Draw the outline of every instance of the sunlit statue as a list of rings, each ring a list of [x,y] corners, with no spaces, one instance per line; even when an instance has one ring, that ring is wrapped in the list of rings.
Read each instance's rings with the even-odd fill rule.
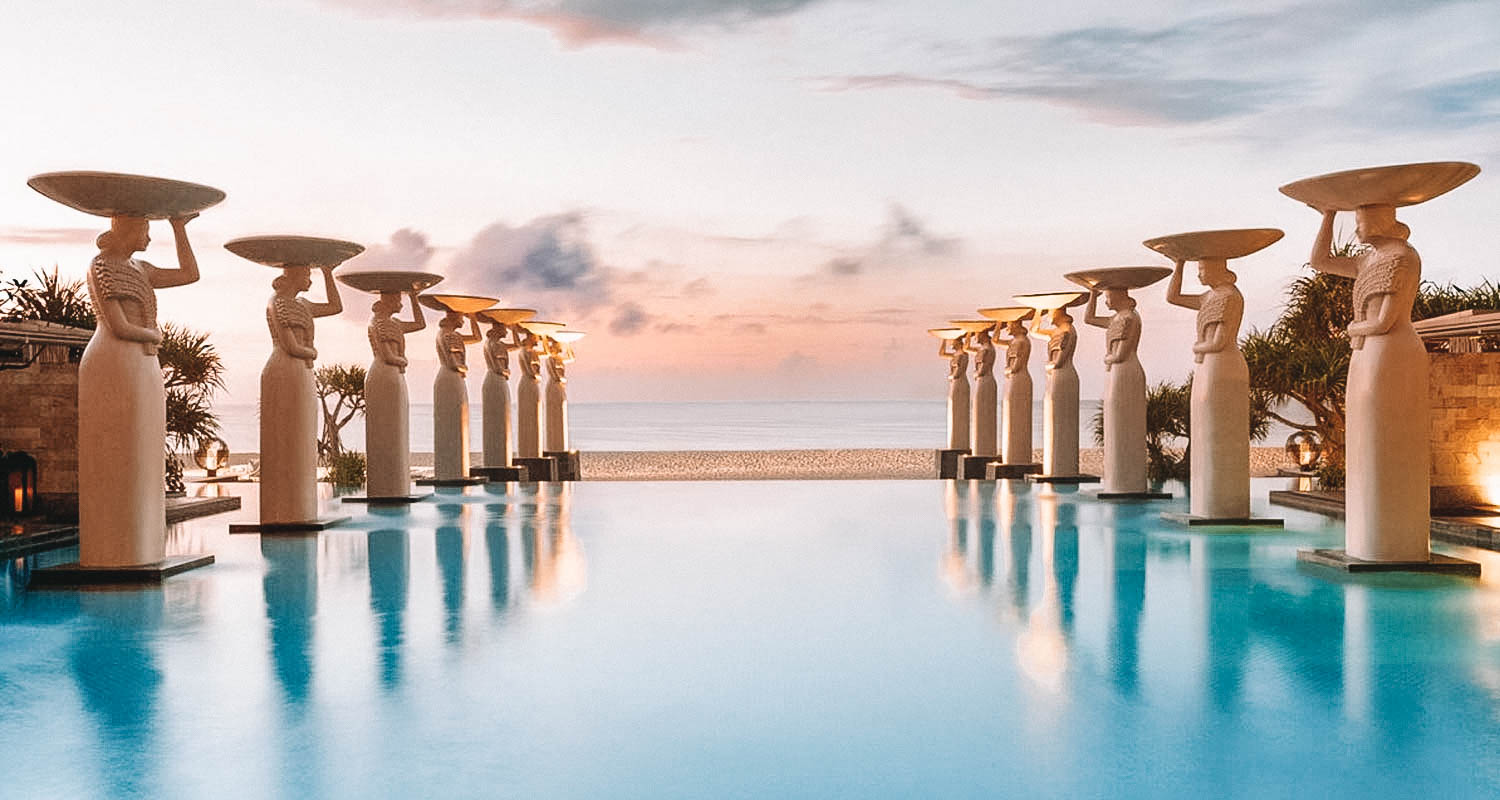
[[[578,331],[559,331],[545,339],[548,380],[545,391],[546,407],[546,423],[544,453],[566,453],[569,449],[569,437],[566,388],[567,384],[566,365],[573,363],[575,356],[572,343],[583,335]]]
[[[1428,562],[1438,559],[1430,553],[1430,475],[1428,355],[1410,320],[1421,277],[1421,259],[1408,242],[1409,228],[1396,219],[1396,207],[1422,202],[1449,191],[1473,177],[1480,169],[1464,162],[1441,162],[1357,170],[1314,177],[1282,187],[1282,192],[1319,210],[1324,216],[1310,255],[1310,266],[1322,272],[1353,278],[1353,320],[1348,329],[1352,351],[1346,390],[1346,554],[1356,560],[1390,562]],[[1353,210],[1356,218],[1355,236],[1362,247],[1350,256],[1333,255],[1335,217],[1338,210]]]
[[[541,379],[542,359],[545,354],[545,344],[540,337],[522,326],[517,326],[514,330],[519,342],[518,361],[522,374],[517,390],[516,406],[517,426],[517,456],[523,458],[540,458],[542,454],[542,435],[541,422],[542,406]]]
[[[466,380],[467,371],[466,358],[467,346],[483,340],[476,318],[449,309],[440,321],[436,344],[438,367],[433,386],[434,420],[434,478],[441,480],[467,479],[469,474],[469,422]],[[471,330],[466,334],[460,330],[467,318]]]
[[[997,456],[998,385],[993,372],[996,359],[996,353],[992,336],[993,326],[987,325],[981,329],[971,330],[966,342],[966,349],[973,354],[973,374],[972,414],[970,426],[970,450],[972,456]]]
[[[968,351],[965,333],[960,328],[931,329],[932,334],[940,339],[938,355],[948,360],[949,364],[947,401],[948,405],[947,449],[967,451],[970,445],[970,389],[968,375]]]
[[[519,347],[509,324],[492,321],[486,333],[484,352],[487,371],[482,388],[482,448],[485,467],[510,467],[513,449],[511,427],[509,372],[510,350]]]
[[[409,401],[405,373],[408,362],[405,356],[405,335],[425,329],[426,324],[416,290],[407,291],[413,318],[409,321],[395,318],[402,306],[401,293],[394,291],[382,291],[379,298],[372,306],[373,317],[368,327],[368,335],[374,359],[367,373],[365,389],[366,407],[367,495],[371,497],[394,497],[407,495],[410,489]]]
[[[1006,347],[1005,375],[1006,385],[1001,414],[1003,421],[1002,427],[1003,455],[1005,464],[1019,465],[1033,463],[1032,430],[1033,386],[1029,370],[1031,346],[1025,321],[1031,314],[1028,308],[1026,316],[1009,320],[1005,323],[1005,334],[995,336],[996,343]]]
[[[1129,296],[1129,290],[1147,285],[1168,276],[1170,269],[1151,267],[1124,267],[1069,274],[1069,278],[1088,287],[1090,293],[1084,319],[1087,324],[1106,329],[1105,368],[1108,374],[1103,402],[1104,455],[1103,495],[1143,495],[1147,493],[1146,410],[1146,376],[1137,354],[1142,328],[1135,300]],[[1112,314],[1105,317],[1097,312],[1097,301],[1102,293]]]
[[[1186,233],[1149,240],[1144,244],[1174,259],[1175,267],[1165,295],[1169,303],[1197,311],[1190,417],[1190,516],[1203,520],[1250,522],[1249,430],[1249,370],[1237,342],[1245,303],[1226,261],[1263,249],[1283,237],[1277,229],[1245,229]],[[1198,262],[1198,280],[1208,291],[1186,295],[1182,290],[1185,261]]]
[[[1080,291],[1037,295],[1025,295],[1015,298],[1037,309],[1037,321],[1033,323],[1029,334],[1047,342],[1046,380],[1043,420],[1043,476],[1063,478],[1077,476],[1079,469],[1079,380],[1073,360],[1077,342],[1077,333],[1067,307],[1083,300],[1086,295]]]

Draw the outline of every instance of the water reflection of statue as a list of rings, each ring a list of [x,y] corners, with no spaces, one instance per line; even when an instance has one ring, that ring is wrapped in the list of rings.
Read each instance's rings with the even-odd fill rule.
[[[518,341],[509,325],[493,321],[486,333],[484,352],[487,371],[482,388],[482,445],[484,465],[488,467],[511,466],[513,449],[511,423],[509,373],[510,350],[518,347]]]
[[[442,519],[434,533],[435,552],[441,578],[445,620],[444,629],[446,641],[450,644],[456,644],[461,638],[465,564],[468,545],[467,518],[468,506],[461,503],[438,503],[438,512]],[[462,490],[439,489],[437,493],[444,494],[450,491],[460,494]]]
[[[564,452],[569,449],[568,434],[566,384],[566,366],[575,360],[572,345],[548,337],[542,341],[545,347],[548,378],[545,392],[546,398],[546,424],[544,452]]]
[[[139,754],[135,757],[107,759],[107,772],[99,776],[99,784],[123,796],[161,796],[166,788],[157,784],[152,773],[157,760],[144,754],[155,753],[159,744],[157,716],[163,706],[157,701],[164,678],[153,646],[161,632],[164,597],[161,591],[136,590],[80,593],[79,602],[84,614],[67,658],[80,699],[97,726],[104,754]]]
[[[997,410],[998,388],[993,372],[996,359],[996,353],[990,327],[973,334],[965,348],[974,355],[974,382],[972,404],[972,419],[970,429],[970,442],[971,456],[993,456],[997,454]]]
[[[1032,430],[1033,386],[1029,370],[1031,346],[1024,318],[1007,322],[1004,338],[997,336],[995,342],[1006,346],[1006,386],[1001,415],[1003,420],[1002,432],[1004,462],[1008,464],[1031,464],[1033,459]]]
[[[939,356],[949,360],[948,415],[948,450],[968,450],[970,446],[970,389],[968,375],[968,355],[966,335],[955,339],[941,339],[938,352]]]
[[[370,532],[367,541],[367,560],[369,575],[371,609],[376,618],[378,630],[378,658],[381,684],[388,690],[396,688],[402,681],[402,649],[404,645],[404,617],[408,600],[409,572],[408,533],[402,529],[384,529]]]
[[[261,536],[260,549],[266,564],[262,585],[274,672],[289,704],[300,705],[307,700],[312,681],[314,632],[317,613],[319,538],[304,536]]]
[[[470,333],[464,334],[460,330],[465,319],[464,314],[449,309],[440,322],[436,343],[439,366],[433,384],[434,422],[434,477],[439,480],[466,479],[469,471],[469,426],[466,353],[467,346],[481,341],[483,337],[479,330],[477,317],[469,316]]]
[[[969,489],[971,485],[970,481],[957,480],[944,482],[944,508],[949,527],[947,541],[941,565],[941,573],[944,583],[956,594],[965,594],[974,587],[967,563],[967,527],[970,517],[969,511],[966,507],[971,500]]]
[[[1048,359],[1046,364],[1047,380],[1044,401],[1044,456],[1043,473],[1050,476],[1070,476],[1078,474],[1079,444],[1079,379],[1073,360],[1077,339],[1077,332],[1065,307],[1049,310],[1047,323],[1039,321],[1032,326],[1031,335],[1047,340]]]
[[[1190,421],[1191,515],[1214,518],[1248,518],[1250,514],[1249,453],[1249,370],[1236,342],[1244,308],[1244,299],[1235,285],[1236,277],[1223,258],[1199,260],[1198,278],[1209,290],[1200,294],[1182,293],[1184,262],[1178,258],[1167,291],[1167,302],[1197,311]]]
[[[1147,490],[1146,421],[1146,377],[1137,353],[1142,327],[1135,301],[1124,288],[1108,288],[1103,290],[1107,307],[1115,313],[1102,317],[1096,310],[1100,287],[1091,287],[1085,314],[1085,323],[1106,329],[1105,367],[1108,374],[1103,405],[1104,439],[1104,491],[1111,493],[1138,493]]]
[[[274,293],[267,305],[266,316],[274,347],[261,375],[260,416],[261,491],[260,496],[261,524],[315,521],[317,514],[317,466],[318,408],[313,368],[317,353],[314,347],[314,318],[337,315],[343,310],[331,266],[322,268],[326,302],[316,304],[298,295],[312,288],[311,269],[305,266],[286,267],[273,282]]]
[[[517,390],[517,456],[524,458],[539,458],[542,454],[541,406],[542,400],[540,381],[541,363],[545,346],[540,337],[520,326],[515,326],[515,334],[519,337],[518,359],[522,374]]]
[[[393,316],[401,310],[401,292],[382,292],[372,306],[373,316],[368,328],[369,340],[374,358],[368,371],[365,386],[367,459],[367,494],[371,497],[405,496],[410,489],[409,401],[404,373],[408,362],[404,355],[405,335],[424,329],[425,321],[417,299],[416,290],[407,293],[411,304],[413,319],[407,322]]]
[[[1421,258],[1407,242],[1409,228],[1397,220],[1393,205],[1373,205],[1356,209],[1356,237],[1365,247],[1353,256],[1334,256],[1331,251],[1336,211],[1325,211],[1309,263],[1322,272],[1354,278],[1353,319],[1348,329],[1352,351],[1347,380],[1346,445],[1346,552],[1358,559],[1388,561],[1429,561],[1430,496],[1430,451],[1428,425],[1428,355],[1411,322],[1411,311],[1421,278]]]
[[[86,278],[99,325],[84,351],[78,374],[79,563],[84,566],[126,566],[158,563],[165,558],[164,528],[165,444],[165,392],[157,350],[162,337],[157,321],[155,289],[187,285],[199,280],[198,265],[184,229],[197,213],[171,219],[179,269],[161,269],[132,256],[149,245],[149,222],[144,218],[112,217],[110,230],[97,237],[98,250]]]

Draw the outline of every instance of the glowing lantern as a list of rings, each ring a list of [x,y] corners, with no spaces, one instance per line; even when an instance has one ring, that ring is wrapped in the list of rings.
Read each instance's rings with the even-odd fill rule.
[[[5,516],[18,517],[29,515],[34,512],[37,481],[37,460],[25,452],[16,451],[0,456],[0,477],[5,488],[3,501]]]
[[[1317,438],[1311,433],[1307,431],[1297,431],[1290,435],[1286,441],[1285,448],[1286,452],[1296,465],[1304,471],[1309,470],[1316,464],[1321,454],[1321,447]]]
[[[200,440],[198,448],[194,451],[194,460],[199,467],[205,469],[208,476],[213,478],[218,470],[224,468],[228,464],[230,453],[227,443],[220,438],[213,438]]]

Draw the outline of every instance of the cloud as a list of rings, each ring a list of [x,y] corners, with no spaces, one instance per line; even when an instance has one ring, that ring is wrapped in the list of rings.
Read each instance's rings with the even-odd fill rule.
[[[568,46],[578,47],[607,42],[665,48],[674,46],[670,34],[701,28],[731,30],[765,19],[788,15],[825,0],[324,0],[330,4],[373,15],[436,19],[508,20],[543,27]]]
[[[541,217],[519,226],[496,222],[479,231],[466,246],[455,255],[449,265],[450,283],[474,289],[502,293],[506,298],[519,293],[536,292],[571,309],[591,308],[609,298],[614,275],[602,265],[590,241],[583,214],[578,211]]]
[[[926,224],[904,207],[893,203],[873,243],[856,251],[839,255],[824,264],[822,273],[839,278],[848,278],[861,275],[871,270],[907,267],[915,261],[927,261],[952,256],[960,250],[961,243],[959,239],[940,236],[932,232]]]
[[[757,322],[746,322],[735,325],[732,332],[739,335],[763,335],[768,332],[768,328],[765,323]]]
[[[84,245],[93,244],[100,233],[106,228],[107,223],[95,228],[71,227],[36,227],[16,226],[0,227],[0,242],[21,245]]]
[[[658,333],[668,334],[673,333],[695,333],[699,331],[700,327],[694,324],[675,322],[665,322],[656,324],[654,330]]]
[[[1290,110],[1300,112],[1294,124],[1308,125],[1308,111],[1330,121],[1362,113],[1371,107],[1394,109],[1380,125],[1419,126],[1475,125],[1494,121],[1500,76],[1490,71],[1451,74],[1468,57],[1474,64],[1493,65],[1482,36],[1468,31],[1493,30],[1500,21],[1500,6],[1459,0],[1410,3],[1334,0],[1300,3],[1271,11],[1217,12],[1184,17],[1171,24],[1151,27],[1092,25],[1034,35],[928,42],[920,62],[900,63],[898,55],[882,60],[887,68],[815,80],[825,90],[933,89],[976,100],[1034,100],[1077,110],[1090,120],[1114,125],[1177,126],[1229,122],[1244,123]],[[1443,60],[1418,43],[1427,40],[1423,24],[1453,30],[1443,41]],[[1367,53],[1381,53],[1376,70],[1353,68],[1368,61]],[[1427,86],[1412,84],[1441,75],[1440,82]]]
[[[641,332],[655,318],[636,302],[625,302],[619,306],[608,326],[610,333],[620,336],[632,336]]]
[[[709,296],[717,293],[717,289],[712,284],[707,277],[702,277],[694,280],[684,285],[682,289],[683,296],[689,298],[699,298]]]
[[[393,233],[387,243],[375,245],[368,248],[361,254],[348,262],[347,270],[390,269],[419,270],[427,264],[434,252],[425,234],[410,228],[403,228]]]

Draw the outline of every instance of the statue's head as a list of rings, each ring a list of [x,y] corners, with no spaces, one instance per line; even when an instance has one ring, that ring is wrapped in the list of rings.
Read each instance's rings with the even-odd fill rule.
[[[399,311],[401,307],[401,295],[397,292],[382,292],[372,306],[372,311],[378,315],[383,315],[387,316],[392,315]]]
[[[1211,287],[1216,287],[1235,283],[1237,276],[1228,268],[1226,259],[1203,259],[1198,262],[1198,279],[1201,284]]]
[[[508,326],[502,323],[497,322],[493,322],[488,328],[486,333],[488,340],[499,340],[503,338],[508,330]]]
[[[1356,238],[1363,242],[1378,237],[1398,238],[1404,240],[1410,236],[1410,228],[1396,219],[1396,209],[1394,205],[1370,205],[1356,208]]]
[[[1130,297],[1126,289],[1115,287],[1104,290],[1104,298],[1107,306],[1110,310],[1117,311],[1132,309],[1136,306],[1136,301]]]
[[[101,252],[127,255],[144,250],[149,244],[149,222],[146,218],[128,217],[112,217],[110,230],[100,234],[95,242]]]
[[[1010,321],[1007,326],[1008,332],[1015,336],[1021,336],[1026,333],[1025,318]]]
[[[449,310],[439,322],[439,327],[448,330],[456,329],[461,326],[464,318],[462,314]]]
[[[273,289],[278,293],[289,293],[294,294],[306,291],[311,288],[310,268],[305,266],[284,267],[282,274],[273,279]]]

